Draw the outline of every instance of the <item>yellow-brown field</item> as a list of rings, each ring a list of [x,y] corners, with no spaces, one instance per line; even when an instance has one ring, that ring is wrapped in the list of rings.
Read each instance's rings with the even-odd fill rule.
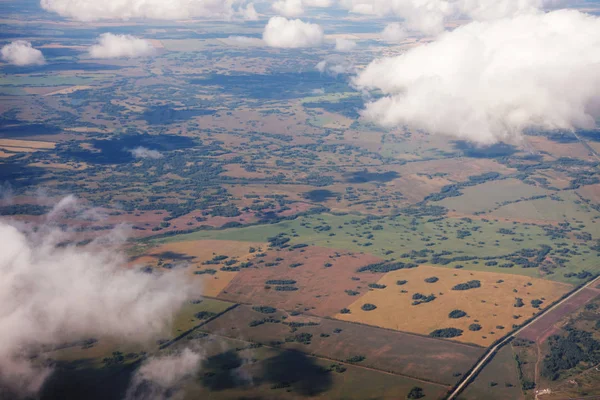
[[[64,86],[43,86],[41,87],[24,87],[23,89],[26,93],[36,95],[46,95],[49,93],[55,92],[58,90],[67,88]]]
[[[541,309],[547,306],[571,289],[570,285],[522,276],[497,273],[469,271],[426,266],[421,266],[413,269],[393,271],[387,274],[376,283],[386,285],[386,289],[372,289],[349,306],[351,314],[336,314],[335,318],[398,330],[427,335],[436,329],[449,328],[458,328],[463,330],[463,334],[453,340],[487,346],[511,329],[512,325],[522,322],[532,316],[537,310],[532,307],[531,300],[536,299],[544,300]],[[412,297],[416,292],[425,295],[435,294],[436,299],[428,303],[412,305]],[[456,285],[471,280],[479,280],[482,287],[466,290],[451,290]],[[468,316],[456,319],[449,318],[448,314],[455,309],[465,311]],[[362,311],[361,306],[366,303],[375,304],[377,308],[371,311]],[[468,326],[474,323],[481,325],[482,329],[478,331],[470,331]],[[522,298],[525,305],[518,308],[513,306],[517,297]],[[440,279],[434,283],[428,283],[423,280],[434,276]],[[395,283],[399,280],[407,280],[406,284],[400,286]],[[367,276],[366,284],[370,283]]]
[[[76,127],[72,128],[66,128],[67,131],[71,131],[81,133],[105,133],[109,132],[108,130],[100,128],[92,127]]]
[[[567,143],[558,143],[542,136],[537,136],[533,137],[528,137],[527,140],[530,145],[538,151],[551,154],[553,158],[564,157],[580,157],[586,159],[589,152],[583,144],[579,142]]]
[[[59,95],[70,94],[81,90],[85,90],[93,88],[92,86],[80,85],[77,85],[73,86],[61,89],[45,94],[45,96]]]
[[[43,149],[55,149],[55,143],[51,142],[36,141],[13,139],[0,139],[0,147],[22,148]]]
[[[88,165],[84,163],[76,163],[68,164],[62,163],[39,162],[35,163],[32,163],[28,166],[35,167],[64,170],[75,170],[79,171],[87,169]]]
[[[202,294],[211,297],[217,296],[230,282],[238,272],[220,271],[221,265],[202,265],[202,262],[210,260],[216,255],[226,255],[230,258],[237,258],[241,263],[254,257],[254,254],[248,252],[250,247],[266,249],[268,244],[262,243],[216,240],[199,240],[197,241],[186,241],[163,244],[153,248],[146,255],[135,260],[135,264],[157,265],[159,259],[161,254],[167,252],[171,252],[187,256],[196,257],[189,261],[190,265],[188,272],[193,280],[202,288]],[[207,269],[213,269],[217,271],[214,275],[207,274],[197,275],[193,272]],[[168,257],[164,257],[165,262],[170,262]]]

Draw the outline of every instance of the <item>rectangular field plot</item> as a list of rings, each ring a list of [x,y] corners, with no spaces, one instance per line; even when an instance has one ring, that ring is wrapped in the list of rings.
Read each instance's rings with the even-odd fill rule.
[[[173,336],[177,336],[209,319],[214,317],[224,312],[236,304],[215,299],[199,298],[185,304],[177,314],[173,322],[172,332]]]
[[[447,386],[454,384],[460,375],[468,370],[483,352],[483,348],[366,326],[323,318],[291,314],[283,311],[263,310],[269,313],[255,311],[249,306],[239,306],[200,328],[205,331],[289,349],[294,349],[321,357],[342,361],[361,356],[366,357],[358,365],[403,375]]]
[[[189,379],[185,387],[185,399],[211,399],[215,400],[230,399],[295,399],[312,398],[361,400],[373,398],[385,400],[404,399],[413,387],[421,387],[426,399],[441,399],[447,391],[446,387],[346,363],[334,362],[294,351],[254,345],[247,342],[216,335],[208,335],[179,346],[193,345],[204,349],[205,358],[202,362],[202,368],[196,379]]]
[[[466,269],[545,278],[566,283],[582,283],[577,274],[585,270],[591,273],[600,270],[595,251],[589,248],[595,241],[583,243],[571,240],[563,234],[554,234],[558,227],[554,226],[496,220],[492,217],[464,218],[436,217],[432,216],[414,217],[407,215],[377,218],[369,218],[353,215],[322,214],[321,216],[304,216],[293,220],[271,224],[211,231],[202,231],[170,237],[162,240],[169,243],[183,240],[214,239],[260,242],[279,235],[289,239],[288,246],[311,245],[358,253],[362,252],[383,258],[420,264],[438,265],[450,268],[459,267]],[[589,231],[595,238],[594,224],[586,220],[590,226]]]
[[[461,329],[460,334],[452,336],[453,340],[487,346],[512,329],[512,325],[521,323],[556,300],[571,289],[570,285],[539,279],[495,273],[458,270],[426,266],[420,266],[416,268],[400,270],[387,273],[383,278],[371,283],[378,286],[357,299],[348,307],[351,312],[336,314],[338,319],[427,335],[436,330],[450,328]],[[364,310],[365,303],[377,307],[372,310]],[[473,288],[461,287],[469,282],[476,283]],[[534,307],[532,301],[540,300],[538,308]],[[361,274],[361,278],[368,279],[368,275]]]

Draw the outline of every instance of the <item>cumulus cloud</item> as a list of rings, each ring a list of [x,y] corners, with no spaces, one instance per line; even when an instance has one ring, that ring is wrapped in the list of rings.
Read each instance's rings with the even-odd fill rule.
[[[277,13],[287,17],[293,17],[302,15],[305,11],[306,6],[307,7],[324,8],[332,6],[332,0],[276,0],[270,7]]]
[[[353,50],[356,48],[357,44],[354,40],[352,40],[341,38],[337,38],[335,44],[335,50],[341,52],[348,52]]]
[[[293,48],[312,47],[320,45],[323,41],[324,35],[323,29],[319,25],[310,23],[304,22],[299,19],[289,20],[283,17],[272,17],[266,26],[263,33],[263,39],[268,46],[280,48]]]
[[[40,50],[33,48],[30,42],[21,40],[17,40],[2,47],[0,53],[3,60],[8,63],[19,66],[38,65],[43,65],[45,62],[45,58]]]
[[[301,15],[305,12],[304,11],[302,0],[281,0],[275,1],[272,5],[272,9],[277,13],[287,17],[293,17]]]
[[[326,58],[318,63],[315,67],[321,74],[325,74],[333,76],[337,76],[341,74],[352,74],[356,73],[356,67],[352,63],[345,59],[340,56],[333,55]]]
[[[389,42],[395,43],[396,42],[400,42],[405,39],[408,35],[407,29],[399,23],[392,23],[387,25],[381,33],[381,37],[384,41]]]
[[[199,369],[199,364],[203,357],[200,353],[194,351],[186,347],[181,353],[157,357],[153,357],[145,361],[136,373],[126,395],[127,400],[155,400],[173,398],[173,394],[177,391],[179,385]]]
[[[104,33],[99,36],[97,40],[98,43],[90,47],[89,51],[89,55],[93,58],[107,59],[114,58],[134,58],[152,55],[155,51],[152,45],[146,40],[129,35],[123,35],[108,33]]]
[[[135,158],[142,159],[146,158],[151,159],[158,159],[163,157],[163,156],[160,152],[156,150],[152,150],[145,147],[140,146],[130,150],[129,151],[132,155]]]
[[[183,271],[175,270],[161,275],[144,273],[134,268],[127,268],[127,259],[112,246],[119,238],[106,241],[110,245],[100,246],[98,242],[93,242],[87,247],[60,245],[70,238],[68,232],[47,226],[34,230],[26,230],[24,226],[7,220],[0,220],[0,239],[2,246],[0,253],[0,385],[22,394],[31,394],[38,390],[51,371],[39,363],[31,361],[41,348],[93,337],[111,337],[130,342],[147,341],[166,331],[173,316],[187,299],[197,295],[186,282]],[[54,216],[73,207],[73,199],[68,199],[54,211]]]
[[[431,35],[436,35],[443,31],[445,22],[451,19],[464,18],[480,21],[491,20],[520,15],[534,13],[543,8],[559,6],[567,0],[339,0],[341,7],[355,13],[381,16],[392,15],[402,18],[407,29],[413,31]]]
[[[95,0],[41,0],[41,5],[45,10],[56,13],[62,16],[84,21],[90,21],[106,19],[112,19],[125,20],[139,18],[162,20],[173,20],[199,17],[200,18],[222,19],[245,18],[253,19],[257,16],[251,3],[246,0],[110,0],[99,1]]]
[[[243,46],[264,46],[265,42],[261,39],[257,38],[242,36],[229,36],[227,39],[230,44],[238,45]]]
[[[600,18],[571,10],[561,10],[543,14],[531,14],[488,22],[474,22],[442,35],[434,42],[410,50],[403,55],[374,61],[356,77],[354,83],[360,87],[381,89],[387,96],[369,104],[364,112],[365,116],[386,126],[405,125],[435,133],[450,135],[480,143],[491,143],[501,140],[518,139],[525,128],[556,129],[593,128],[600,113],[600,40]]]
[[[259,16],[256,10],[253,3],[249,3],[251,4],[246,5],[246,7],[240,7],[240,9],[239,13],[244,20],[251,21],[255,21],[259,19]]]

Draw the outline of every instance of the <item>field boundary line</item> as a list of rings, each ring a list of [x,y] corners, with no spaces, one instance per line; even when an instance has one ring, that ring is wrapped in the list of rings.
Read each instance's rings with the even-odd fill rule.
[[[226,309],[210,318],[204,320],[199,324],[183,332],[174,338],[160,345],[159,348],[161,350],[166,348],[176,343],[185,337],[206,324],[214,320],[228,312],[234,309],[240,305],[239,303],[235,303]]]
[[[437,338],[422,334],[393,329],[389,328],[352,321],[347,321],[327,316],[322,316],[307,312],[303,312],[300,314],[304,315],[337,322],[362,326],[385,331],[403,334],[413,336],[445,343],[449,343],[482,350],[486,350],[486,347],[471,343],[461,342],[453,340]],[[257,304],[253,303],[235,301],[226,297],[218,297],[204,296],[204,297],[216,300],[235,302],[241,305],[252,306]],[[291,313],[291,311],[285,309],[277,308],[279,310],[287,313]]]

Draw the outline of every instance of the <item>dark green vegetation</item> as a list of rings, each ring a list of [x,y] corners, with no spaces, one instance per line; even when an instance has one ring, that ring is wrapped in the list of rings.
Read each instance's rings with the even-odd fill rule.
[[[412,297],[413,300],[412,305],[417,305],[430,302],[436,299],[436,296],[433,294],[428,295],[424,295],[420,293],[414,293]]]
[[[420,387],[414,386],[410,391],[407,396],[407,399],[419,399],[425,397],[425,395],[423,389]]]
[[[449,314],[449,318],[456,318],[454,319],[461,318],[467,316],[467,313],[461,310],[456,309],[456,310],[451,311]]]
[[[396,262],[390,263],[383,262],[381,263],[370,264],[360,268],[356,272],[384,272],[382,273],[394,271],[407,268],[414,268],[418,265],[411,263]]]
[[[481,287],[481,282],[477,280],[472,280],[465,283],[458,284],[453,287],[452,290],[467,290]]]
[[[277,310],[276,308],[268,306],[257,306],[253,307],[253,310],[260,312],[264,314],[272,314],[276,312]]]
[[[548,344],[551,351],[544,357],[542,368],[542,375],[552,380],[557,380],[562,372],[570,370],[581,364],[583,364],[589,367],[600,363],[600,340],[595,339],[592,332],[582,331],[570,326],[565,329],[565,335],[554,335],[550,337]]]
[[[463,332],[461,329],[453,328],[445,328],[441,329],[438,329],[431,332],[430,335],[431,337],[442,338],[452,338],[456,337],[461,336]]]
[[[368,283],[368,287],[374,289],[385,289],[386,287],[386,285],[374,283],[370,283],[369,285]]]
[[[363,311],[371,311],[376,309],[377,307],[376,305],[368,303],[366,303],[362,305],[361,308]]]

